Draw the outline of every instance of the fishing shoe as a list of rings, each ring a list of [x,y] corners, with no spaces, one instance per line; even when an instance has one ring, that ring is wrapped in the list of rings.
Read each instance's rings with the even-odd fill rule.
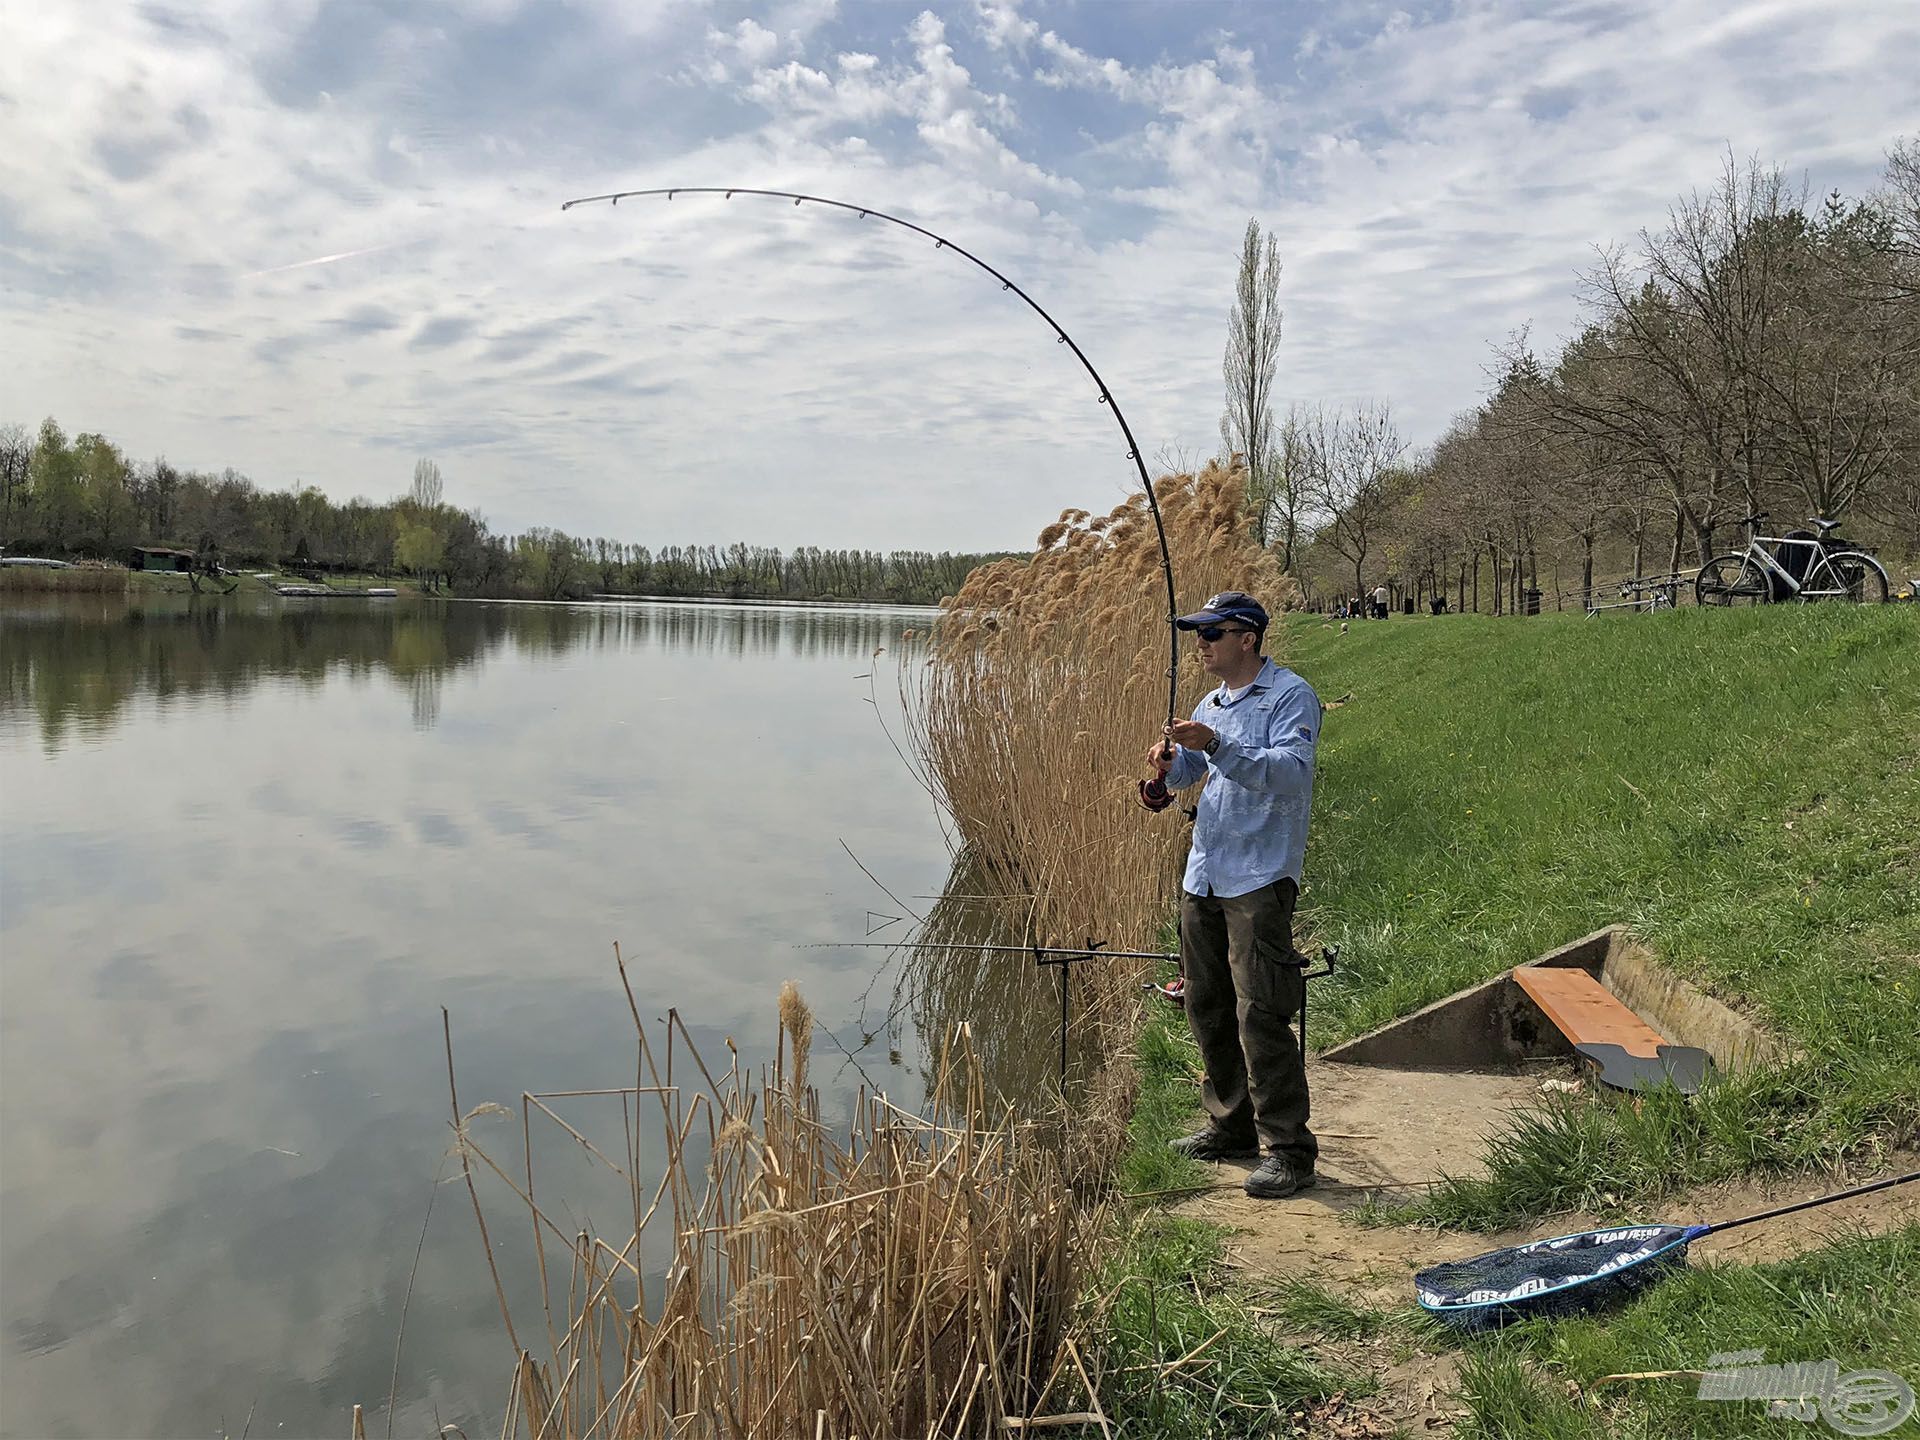
[[[1170,1142],[1170,1148],[1176,1153],[1198,1161],[1214,1161],[1255,1158],[1259,1153],[1257,1141],[1253,1135],[1237,1136],[1210,1124],[1205,1130]]]
[[[1264,1199],[1279,1199],[1288,1197],[1313,1186],[1318,1178],[1311,1163],[1302,1167],[1278,1152],[1266,1155],[1260,1165],[1247,1176],[1243,1188],[1249,1197]]]

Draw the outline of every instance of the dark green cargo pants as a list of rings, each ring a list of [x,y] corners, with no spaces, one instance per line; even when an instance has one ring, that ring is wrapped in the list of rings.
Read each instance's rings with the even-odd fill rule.
[[[1291,1022],[1302,1006],[1305,982],[1291,936],[1297,885],[1284,878],[1249,894],[1231,898],[1183,893],[1180,929],[1186,1012],[1206,1069],[1202,1100],[1216,1127],[1234,1136],[1254,1135],[1263,1151],[1280,1153],[1298,1166],[1311,1166],[1317,1158],[1317,1141],[1308,1127],[1310,1108],[1303,1058]]]

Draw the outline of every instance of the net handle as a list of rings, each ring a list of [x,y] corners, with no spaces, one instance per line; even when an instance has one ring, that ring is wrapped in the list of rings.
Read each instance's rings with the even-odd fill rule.
[[[1782,1216],[1815,1207],[1920,1180],[1920,1170],[1903,1175],[1874,1181],[1819,1197],[1751,1214],[1731,1220],[1692,1227],[1695,1236],[1710,1234]]]

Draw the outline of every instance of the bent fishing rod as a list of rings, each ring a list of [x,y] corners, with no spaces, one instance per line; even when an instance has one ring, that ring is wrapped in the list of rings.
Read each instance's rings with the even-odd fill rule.
[[[791,200],[796,208],[809,203],[887,222],[932,240],[936,249],[952,251],[1001,283],[1002,289],[1018,296],[1053,332],[1058,343],[1067,345],[1098,388],[1099,402],[1111,411],[1125,438],[1128,458],[1135,464],[1155,527],[1165,583],[1170,643],[1166,724],[1170,727],[1176,717],[1179,649],[1178,610],[1169,548],[1160,509],[1139,446],[1113,394],[1083,350],[1045,308],[1004,273],[954,241],[909,220],[870,207],[804,193],[744,187],[678,186],[612,192],[568,200],[561,205],[563,212],[578,206],[605,202],[616,207],[621,200],[664,196],[670,201],[679,195],[720,195],[729,200],[736,195]],[[1158,777],[1141,783],[1142,801],[1151,809],[1164,809],[1172,801]]]

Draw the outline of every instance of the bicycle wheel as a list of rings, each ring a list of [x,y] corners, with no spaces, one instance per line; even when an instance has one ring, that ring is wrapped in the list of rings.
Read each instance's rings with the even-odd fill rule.
[[[1761,604],[1771,600],[1771,581],[1767,574],[1746,554],[1729,554],[1715,557],[1702,566],[1696,578],[1695,589],[1696,603],[1702,606],[1725,606]]]
[[[1860,552],[1844,552],[1827,557],[1827,564],[1845,593],[1828,597],[1858,604],[1876,604],[1885,602],[1889,594],[1889,582],[1885,571],[1873,557]]]

